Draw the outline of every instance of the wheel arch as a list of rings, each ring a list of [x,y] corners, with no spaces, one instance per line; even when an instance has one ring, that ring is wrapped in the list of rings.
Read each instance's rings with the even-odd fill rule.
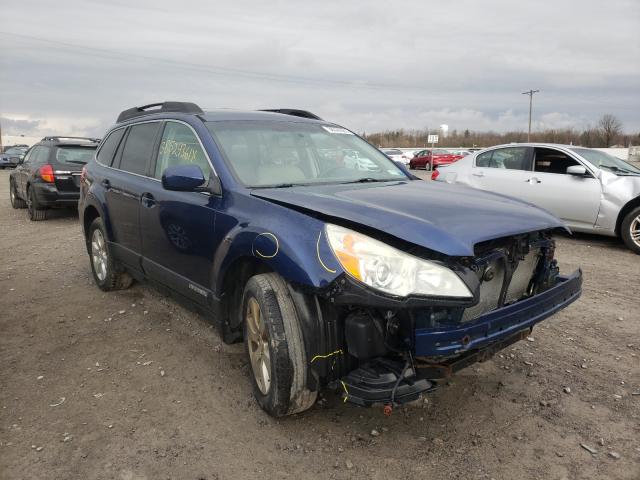
[[[216,311],[220,317],[223,338],[226,343],[233,343],[242,339],[242,331],[241,320],[238,310],[241,306],[241,301],[245,286],[250,278],[255,275],[274,272],[267,262],[259,258],[247,255],[236,257],[224,271],[214,286],[216,295],[219,300],[219,307]]]
[[[621,235],[620,229],[623,221],[627,214],[635,208],[640,206],[640,196],[639,196],[632,199],[623,206],[619,213],[616,221],[615,232],[617,236]]]

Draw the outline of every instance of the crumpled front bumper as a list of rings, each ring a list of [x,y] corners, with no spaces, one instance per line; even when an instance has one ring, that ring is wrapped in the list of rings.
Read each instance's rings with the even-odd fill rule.
[[[532,297],[484,314],[473,321],[445,328],[426,328],[416,329],[415,334],[414,353],[416,357],[447,357],[461,355],[469,351],[485,348],[494,343],[507,338],[525,329],[530,328],[572,303],[580,297],[582,290],[582,271],[578,270],[567,277],[559,277],[558,283],[553,287]]]

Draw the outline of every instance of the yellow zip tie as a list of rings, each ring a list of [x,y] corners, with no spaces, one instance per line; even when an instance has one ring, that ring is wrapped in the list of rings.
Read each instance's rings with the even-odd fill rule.
[[[345,396],[343,400],[343,403],[346,403],[348,399],[348,395],[349,396],[347,388],[345,382],[341,380],[341,383],[345,392]]]
[[[344,352],[340,349],[338,350],[325,355],[317,355],[312,358],[310,362],[311,363],[318,359],[325,359],[338,354],[342,354]]]

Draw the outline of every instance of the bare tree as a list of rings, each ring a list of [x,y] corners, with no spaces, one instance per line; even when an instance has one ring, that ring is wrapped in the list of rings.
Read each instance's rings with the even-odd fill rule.
[[[598,128],[601,136],[604,142],[604,146],[607,147],[611,146],[616,138],[622,133],[622,124],[614,115],[610,114],[604,114],[600,119],[598,123]]]

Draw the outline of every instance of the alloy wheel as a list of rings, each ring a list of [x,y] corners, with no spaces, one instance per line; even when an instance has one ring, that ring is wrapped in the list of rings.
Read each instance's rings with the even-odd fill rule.
[[[631,223],[629,229],[630,227],[630,235],[633,242],[640,247],[640,215],[638,215]]]
[[[107,267],[108,259],[104,237],[100,229],[95,229],[92,236],[91,243],[91,257],[95,273],[99,281],[102,282],[106,279],[107,273]]]
[[[255,298],[251,297],[247,302],[246,319],[248,347],[251,364],[255,380],[261,393],[264,395],[268,394],[271,384],[271,368],[269,344],[269,335],[262,314],[259,304]]]

